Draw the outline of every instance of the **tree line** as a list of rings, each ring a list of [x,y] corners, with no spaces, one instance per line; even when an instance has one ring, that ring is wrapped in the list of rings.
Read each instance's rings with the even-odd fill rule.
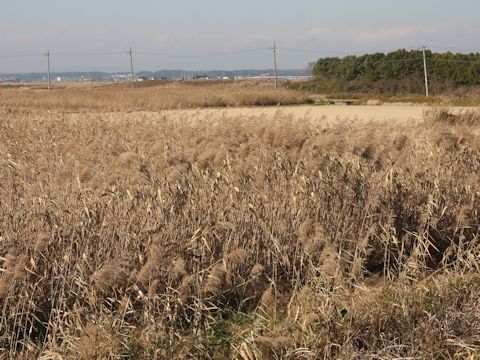
[[[398,50],[390,53],[379,53],[367,54],[359,56],[353,55],[342,57],[332,57],[322,58],[315,62],[312,69],[314,80],[301,86],[305,90],[332,91],[361,91],[365,92],[384,91],[395,93],[404,92],[421,92],[423,87],[424,70],[422,50]],[[468,87],[480,85],[480,53],[465,54],[448,52],[444,53],[435,53],[431,51],[426,51],[428,75],[431,80],[433,90],[439,93],[462,87]]]

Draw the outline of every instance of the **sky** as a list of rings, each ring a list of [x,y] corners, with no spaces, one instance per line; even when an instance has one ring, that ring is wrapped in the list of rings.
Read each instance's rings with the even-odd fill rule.
[[[426,45],[433,50],[448,50],[465,52],[480,51],[480,23],[477,18],[480,13],[480,0],[337,0],[333,1],[315,0],[245,0],[241,1],[221,0],[179,0],[175,1],[157,0],[41,0],[0,0],[0,73],[45,71],[47,57],[39,55],[50,49],[52,71],[128,71],[130,64],[126,51],[132,46],[135,70],[158,70],[171,69],[200,70],[267,69],[273,66],[272,45],[274,40],[278,47],[278,67],[285,69],[301,69],[320,57],[389,50]],[[34,55],[27,57],[7,58],[11,55]],[[80,55],[84,53],[97,55]]]

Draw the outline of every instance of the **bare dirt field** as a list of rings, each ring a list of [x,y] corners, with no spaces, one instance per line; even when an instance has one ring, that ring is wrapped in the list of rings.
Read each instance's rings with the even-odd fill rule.
[[[264,116],[270,119],[280,114],[297,118],[321,119],[330,121],[339,120],[380,121],[393,121],[397,123],[410,122],[422,122],[424,117],[424,112],[430,110],[430,106],[403,105],[359,106],[335,105],[322,106],[305,105],[298,106],[290,106],[223,108],[176,110],[164,111],[168,115],[177,115],[184,114],[189,116],[194,115],[201,118],[208,118],[212,116],[238,117]],[[448,108],[456,112],[475,109],[464,107],[451,107]]]
[[[187,121],[202,122],[221,121],[227,119],[236,119],[240,121],[254,118],[260,121],[269,122],[276,119],[288,118],[293,121],[306,120],[316,124],[316,126],[330,126],[340,123],[376,123],[387,122],[393,125],[416,125],[425,121],[427,114],[436,108],[431,106],[407,105],[352,106],[342,105],[321,106],[309,105],[254,107],[234,107],[183,109],[152,111],[106,112],[101,113],[103,118],[113,120],[120,118],[125,119],[135,119],[139,117],[149,121],[161,121],[165,119],[176,121]],[[446,107],[442,109],[452,113],[477,112],[480,108],[468,107]],[[77,120],[86,117],[82,112],[71,112],[63,115]]]

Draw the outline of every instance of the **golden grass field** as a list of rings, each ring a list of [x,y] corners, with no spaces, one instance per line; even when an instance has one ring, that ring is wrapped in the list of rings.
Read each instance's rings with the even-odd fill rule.
[[[249,81],[190,81],[186,82],[174,81],[160,81],[156,82],[135,83],[136,88],[131,88],[129,84],[123,83],[116,84],[112,83],[84,84],[65,83],[55,84],[52,91],[48,91],[43,85],[23,85],[0,89],[1,104],[16,107],[30,107],[48,109],[60,109],[74,111],[90,111],[94,110],[109,111],[156,111],[168,109],[176,109],[212,107],[261,106],[283,104],[281,105],[302,104],[308,101],[308,97],[303,93],[284,88],[274,89],[269,82],[261,81],[257,82]]]
[[[166,110],[218,105],[214,100],[223,95],[230,106],[263,103],[267,97],[270,103],[294,104],[304,95],[283,89],[275,91],[264,86],[236,90],[220,83],[209,88],[175,85],[137,89],[118,88],[45,90],[31,89],[2,89],[0,95],[0,359],[415,359],[478,359],[480,351],[480,115],[463,109],[409,108],[414,116],[395,116],[396,107],[360,108],[355,118],[356,107],[290,107],[202,110]],[[388,108],[390,116],[374,116]]]

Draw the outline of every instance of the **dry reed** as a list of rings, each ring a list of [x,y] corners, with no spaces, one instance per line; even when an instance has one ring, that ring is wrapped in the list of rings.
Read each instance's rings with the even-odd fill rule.
[[[480,134],[477,122],[428,121],[418,125],[336,123],[329,125],[310,119],[294,119],[278,114],[272,121],[259,117],[198,120],[194,115],[176,118],[160,114],[147,118],[141,113],[111,115],[101,111],[72,116],[63,110],[19,109],[0,109],[0,358],[202,359],[435,358],[477,358],[480,350]]]

